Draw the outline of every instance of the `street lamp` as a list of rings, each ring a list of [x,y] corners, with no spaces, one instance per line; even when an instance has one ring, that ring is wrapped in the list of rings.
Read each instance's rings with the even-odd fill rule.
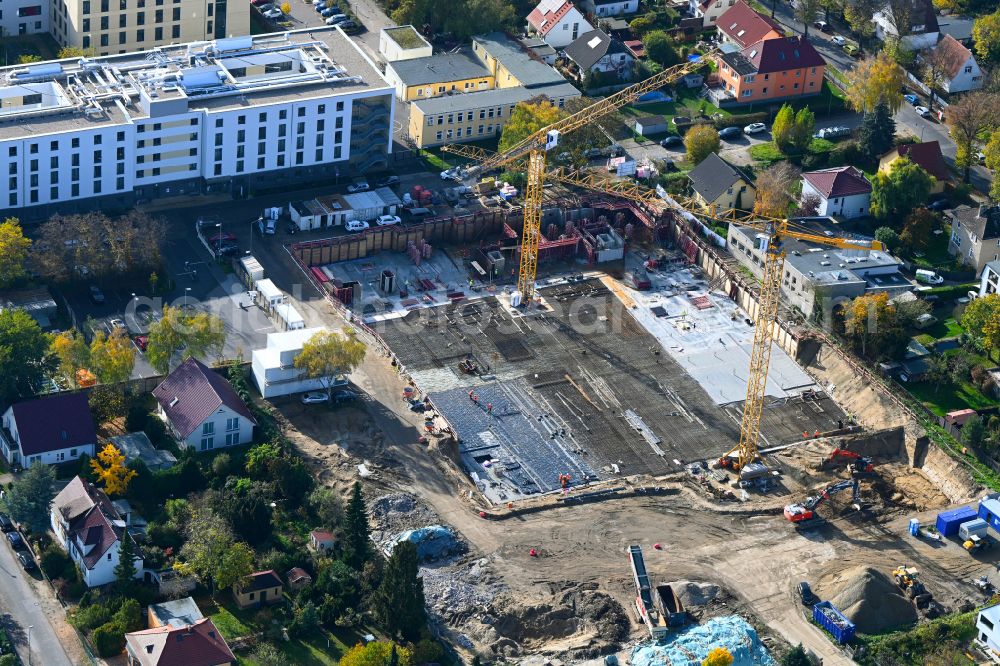
[[[218,259],[220,255],[221,251],[222,237],[222,224],[221,222],[215,225],[217,230],[217,253],[216,258]]]
[[[30,666],[31,662],[31,640],[30,642],[31,635],[31,631],[34,625],[29,625],[27,628],[27,641],[28,657],[27,661],[29,666]]]
[[[184,304],[185,310],[188,306],[188,295],[191,290],[191,287],[185,287]]]

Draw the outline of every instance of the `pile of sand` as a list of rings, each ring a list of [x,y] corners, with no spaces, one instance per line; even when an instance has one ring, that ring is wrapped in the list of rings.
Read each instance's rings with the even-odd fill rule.
[[[701,583],[685,580],[671,582],[670,585],[680,599],[685,608],[689,608],[707,605],[719,595],[721,589],[717,585],[706,583]]]
[[[871,567],[859,565],[848,569],[830,574],[822,579],[816,589],[821,598],[829,601],[857,626],[858,631],[869,634],[882,632],[893,628],[915,624],[917,613],[911,601],[905,597],[889,575]]]

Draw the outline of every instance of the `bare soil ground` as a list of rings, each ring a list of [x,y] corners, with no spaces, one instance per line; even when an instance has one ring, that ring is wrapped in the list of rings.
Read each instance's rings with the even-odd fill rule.
[[[743,502],[718,502],[707,489],[683,474],[659,482],[677,494],[551,508],[498,520],[481,519],[472,487],[450,459],[448,448],[434,438],[426,445],[418,443],[422,419],[408,410],[401,397],[404,382],[385,357],[373,350],[353,379],[369,398],[355,406],[311,409],[292,402],[277,405],[288,421],[289,435],[326,483],[345,491],[358,476],[357,465],[366,460],[375,474],[363,480],[368,500],[403,491],[418,500],[413,521],[435,520],[453,526],[469,547],[468,554],[452,562],[429,566],[424,575],[435,622],[459,646],[483,651],[497,659],[518,655],[548,654],[579,663],[646,637],[632,610],[634,591],[625,552],[630,544],[642,544],[654,583],[684,580],[717,585],[720,593],[705,606],[691,608],[697,616],[739,612],[764,631],[764,640],[781,650],[784,644],[802,643],[830,664],[851,663],[808,619],[792,588],[799,580],[820,581],[854,566],[867,566],[889,574],[900,563],[919,567],[923,583],[947,609],[956,609],[969,599],[980,600],[969,581],[992,570],[1000,548],[973,557],[955,543],[935,544],[906,536],[906,522],[913,515],[928,521],[948,500],[918,471],[897,463],[882,461],[881,475],[865,482],[862,493],[870,507],[860,513],[849,508],[849,496],[833,498],[820,512],[829,519],[823,528],[797,533],[781,515],[781,506],[846,475],[813,469],[831,445],[818,442],[784,452],[775,459],[803,473],[785,475],[778,491]],[[408,527],[405,516],[393,515],[391,525],[374,524],[375,530]]]

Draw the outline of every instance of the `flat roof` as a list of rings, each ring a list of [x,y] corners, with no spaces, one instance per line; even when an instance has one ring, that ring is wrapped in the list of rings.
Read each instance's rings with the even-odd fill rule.
[[[304,344],[316,334],[328,330],[324,327],[312,327],[290,331],[269,333],[267,336],[267,349],[272,349],[278,351],[289,351],[297,349],[301,349]]]
[[[149,118],[156,106],[178,101],[186,102],[186,110],[169,109],[169,115],[199,110],[214,111],[282,103],[367,90],[390,89],[375,65],[343,31],[333,25],[276,33],[163,46],[144,51],[90,58],[72,58],[0,68],[0,98],[17,99],[0,116],[0,139],[65,132],[77,132]]]
[[[419,108],[425,115],[451,112],[456,111],[514,104],[528,100],[543,94],[550,99],[567,98],[580,96],[580,91],[569,83],[562,84],[533,89],[516,87],[438,97],[412,102],[411,107]]]
[[[440,54],[427,57],[391,62],[386,65],[387,71],[391,69],[402,82],[407,86],[448,82],[492,76],[491,72],[479,61],[463,50],[455,53]]]
[[[430,46],[429,42],[411,25],[405,25],[389,28],[384,28],[383,32],[402,49],[407,50]]]
[[[264,278],[256,281],[255,286],[262,296],[266,298],[283,297],[283,293],[274,284],[272,280],[268,278]]]

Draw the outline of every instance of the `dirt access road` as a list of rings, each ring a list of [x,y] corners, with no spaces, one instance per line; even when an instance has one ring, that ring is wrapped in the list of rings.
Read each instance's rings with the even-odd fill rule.
[[[298,431],[292,435],[303,452],[330,473],[324,481],[353,479],[356,463],[367,459],[378,472],[369,492],[395,487],[417,495],[468,541],[473,554],[487,556],[515,598],[527,605],[551,600],[552,592],[570,584],[591,583],[614,597],[628,610],[634,594],[625,553],[629,544],[643,545],[651,575],[656,581],[691,580],[719,584],[739,600],[730,610],[753,614],[791,644],[801,643],[830,665],[851,663],[818,629],[811,625],[792,588],[800,580],[816,581],[825,575],[860,563],[888,572],[900,564],[920,567],[925,585],[950,609],[969,598],[979,600],[968,580],[995,570],[989,562],[975,559],[953,544],[938,548],[905,536],[907,515],[885,524],[858,523],[849,518],[833,518],[825,528],[804,534],[794,531],[781,515],[754,515],[731,504],[719,507],[682,484],[682,493],[666,497],[625,499],[596,504],[559,508],[501,521],[484,521],[468,499],[470,487],[465,478],[443,455],[417,443],[421,418],[409,411],[401,397],[404,383],[385,357],[371,349],[363,368],[353,374],[354,382],[370,396],[363,405],[346,411],[310,411],[294,404],[283,410]],[[644,632],[633,624],[632,637],[641,638]],[[529,557],[530,548],[537,548],[539,557]],[[653,543],[663,544],[664,551],[653,550]]]

